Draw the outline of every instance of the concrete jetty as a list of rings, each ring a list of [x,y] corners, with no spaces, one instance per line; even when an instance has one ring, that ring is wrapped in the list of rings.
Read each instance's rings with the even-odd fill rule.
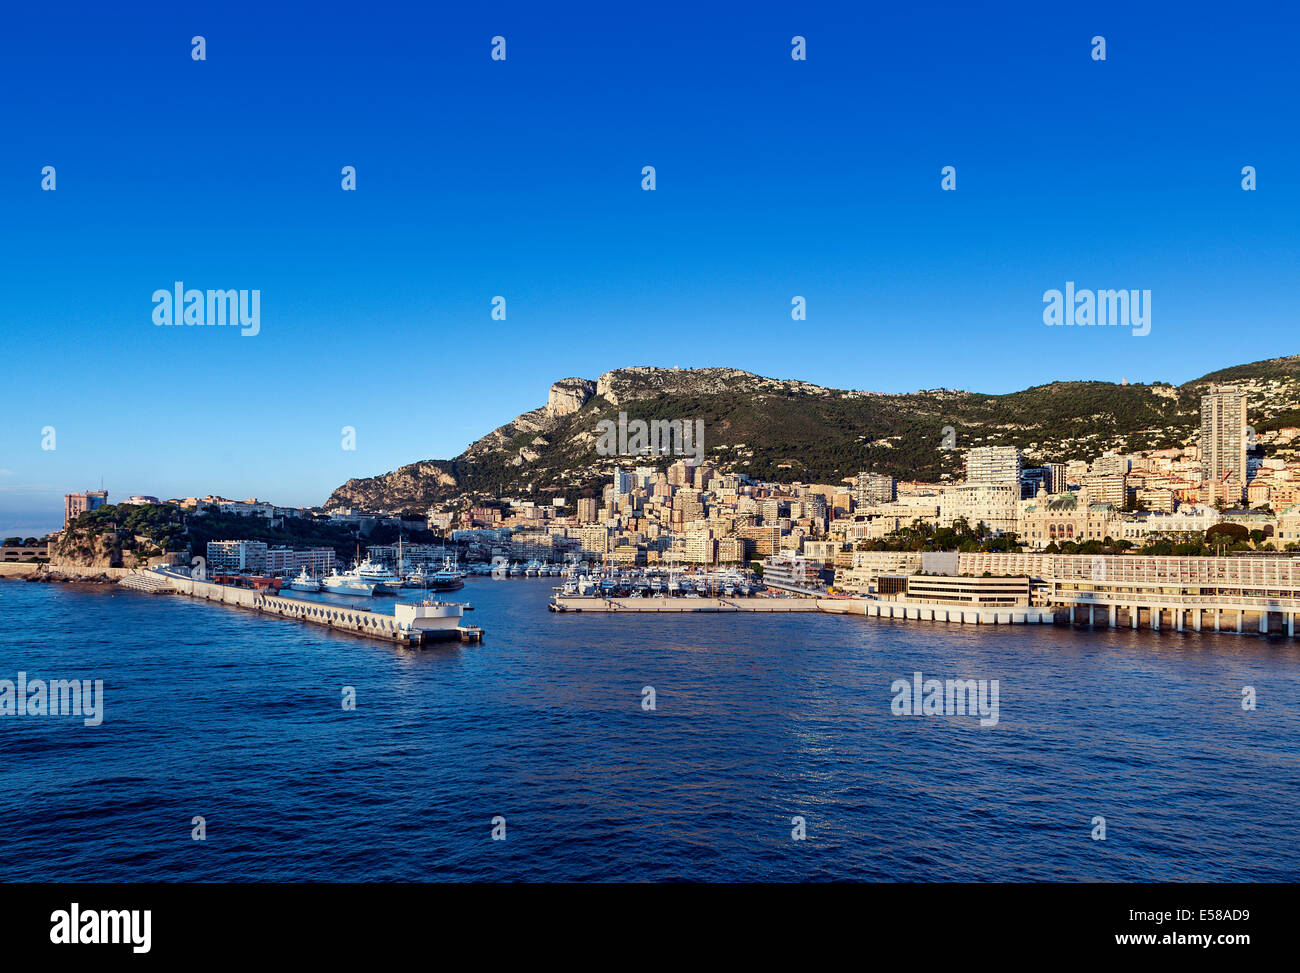
[[[858,614],[870,617],[908,619],[965,624],[1052,624],[1055,620],[1054,609],[1023,606],[993,608],[903,601],[887,601],[865,598],[672,598],[665,597],[611,598],[599,596],[557,596],[549,604],[554,612],[638,613],[817,612],[836,614]]]
[[[476,626],[452,626],[450,609],[456,608],[455,617],[459,617],[459,605],[450,604],[427,607],[400,603],[394,615],[374,612],[362,607],[343,606],[317,601],[283,597],[252,589],[220,584],[190,577],[176,570],[138,571],[120,580],[120,584],[140,590],[162,593],[161,581],[169,591],[200,599],[255,611],[260,613],[416,648],[437,641],[457,640],[475,643],[482,640],[482,629]],[[425,622],[436,616],[437,622]],[[449,611],[437,611],[441,606]]]

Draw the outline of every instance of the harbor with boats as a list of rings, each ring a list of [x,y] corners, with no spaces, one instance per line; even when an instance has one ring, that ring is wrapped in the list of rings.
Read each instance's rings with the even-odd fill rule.
[[[156,594],[174,593],[250,610],[265,614],[416,648],[442,641],[481,642],[485,633],[479,626],[463,624],[463,614],[473,608],[469,603],[442,600],[429,596],[413,601],[397,600],[390,613],[377,611],[352,599],[345,603],[309,597],[313,593],[329,593],[329,587],[312,589],[310,577],[304,583],[306,588],[296,588],[297,578],[282,588],[293,595],[281,594],[280,584],[261,583],[281,580],[218,575],[211,579],[194,575],[184,567],[171,566],[133,572],[118,581],[122,586]],[[367,580],[359,584],[370,587],[367,597],[374,594],[374,585]]]
[[[461,565],[455,555],[445,554],[441,564],[407,564],[399,542],[391,558],[360,557],[349,567],[318,577],[302,566],[294,576],[218,575],[212,579],[187,577],[174,587],[185,593],[406,644],[420,645],[443,638],[482,639],[481,629],[459,624],[464,613],[474,607],[468,602],[439,600],[435,594],[461,589],[471,576],[503,580],[560,578],[545,603],[550,613],[597,614],[624,613],[819,613],[976,625],[1036,625],[1060,622],[1059,607],[1033,597],[1027,577],[898,576],[882,574],[873,592],[838,591],[819,584],[796,585],[780,575],[766,581],[761,573],[734,566],[714,567],[675,564],[624,566],[579,561],[510,563],[502,560]],[[169,578],[186,571],[182,567],[160,569]],[[412,600],[411,589],[424,593]]]

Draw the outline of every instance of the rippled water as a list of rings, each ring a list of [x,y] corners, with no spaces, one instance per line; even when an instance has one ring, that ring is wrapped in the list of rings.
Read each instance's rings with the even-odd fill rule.
[[[1300,642],[1252,637],[1051,628],[981,628],[836,616],[557,616],[544,610],[553,580],[482,580],[449,597],[472,600],[487,641],[416,652],[183,598],[0,581],[0,678],[99,678],[105,682],[105,723],[85,728],[78,718],[0,718],[0,879],[7,880],[1086,880],[1300,880]],[[1000,722],[993,728],[964,717],[892,716],[890,683],[915,673],[1000,680]],[[1240,691],[1249,684],[1258,692],[1258,710],[1243,712]],[[357,687],[357,711],[339,705],[344,685]],[[193,816],[206,817],[207,840],[191,840]],[[490,840],[495,815],[506,817],[506,841]],[[806,819],[807,841],[790,839],[795,815]],[[1106,841],[1090,838],[1095,815],[1106,817]],[[641,709],[644,686],[656,690],[657,710]]]

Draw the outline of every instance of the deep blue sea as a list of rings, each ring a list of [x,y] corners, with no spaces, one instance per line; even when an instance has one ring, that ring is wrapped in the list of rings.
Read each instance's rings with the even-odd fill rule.
[[[554,580],[474,580],[452,597],[476,605],[465,619],[486,629],[484,644],[413,651],[174,596],[15,581],[0,581],[0,677],[103,679],[105,721],[93,728],[72,717],[0,717],[0,881],[858,880],[1297,881],[1300,874],[1300,642],[1254,637],[1032,627],[991,628],[820,615],[658,616],[555,615],[544,607]],[[893,716],[891,684],[918,671],[927,677],[999,679],[999,723],[988,728],[969,716]],[[1242,687],[1254,686],[1259,708],[1243,711]],[[356,710],[341,707],[342,687],[356,687]],[[191,838],[194,816],[206,818],[206,840]],[[505,817],[505,841],[491,840],[495,816]],[[1105,817],[1106,840],[1092,839],[1094,817]],[[641,707],[645,686],[655,687],[656,710]],[[806,841],[791,839],[796,815],[805,820]]]

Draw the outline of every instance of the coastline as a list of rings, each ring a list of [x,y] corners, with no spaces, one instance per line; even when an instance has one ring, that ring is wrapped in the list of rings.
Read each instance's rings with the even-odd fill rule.
[[[73,583],[93,585],[116,584],[120,579],[129,575],[135,570],[130,568],[90,567],[32,562],[9,562],[0,564],[0,580],[18,580],[39,583]]]

